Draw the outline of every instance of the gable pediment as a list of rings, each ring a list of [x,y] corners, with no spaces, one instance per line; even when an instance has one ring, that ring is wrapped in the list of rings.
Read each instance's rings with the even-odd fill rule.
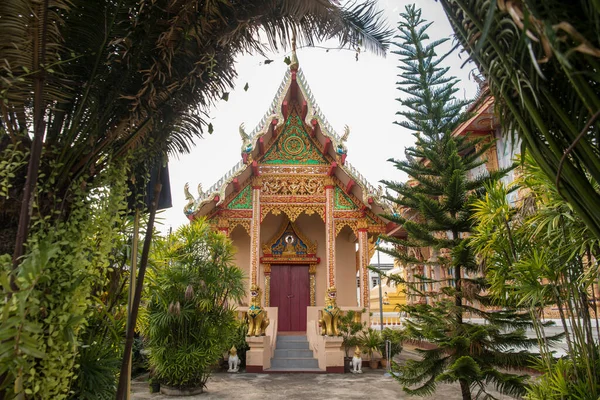
[[[299,114],[297,107],[294,107],[287,118],[280,134],[276,137],[274,141],[263,157],[258,160],[259,164],[274,165],[325,165],[329,163],[323,155],[317,145],[309,135]]]

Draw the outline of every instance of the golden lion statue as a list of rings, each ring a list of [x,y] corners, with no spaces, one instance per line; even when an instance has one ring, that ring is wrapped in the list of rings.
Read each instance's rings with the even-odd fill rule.
[[[325,307],[322,311],[322,316],[319,322],[321,329],[321,335],[332,336],[340,336],[341,334],[338,327],[339,318],[341,315],[341,309],[337,305],[336,301],[337,291],[334,285],[329,288],[328,287],[325,298]]]
[[[264,336],[266,328],[268,327],[270,321],[269,321],[266,310],[261,307],[261,290],[257,285],[253,284],[250,289],[251,297],[250,307],[247,312],[248,324],[248,336]]]

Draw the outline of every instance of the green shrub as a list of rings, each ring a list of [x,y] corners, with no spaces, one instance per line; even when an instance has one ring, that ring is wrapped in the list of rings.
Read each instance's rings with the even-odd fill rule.
[[[388,328],[385,328],[381,333],[382,342],[380,347],[380,351],[383,357],[386,357],[386,341],[390,340],[390,350],[389,359],[393,359],[393,357],[401,352],[403,348],[402,343],[404,339],[404,335],[402,331]]]
[[[167,240],[158,241],[154,253],[154,269],[149,277],[148,322],[147,331],[150,367],[162,384],[179,388],[205,386],[213,366],[228,348],[236,334],[235,310],[228,306],[228,300],[238,301],[244,292],[243,272],[233,264],[233,245],[225,236],[212,230],[206,220],[198,220],[187,226],[183,226]]]
[[[359,337],[359,342],[363,352],[367,354],[372,361],[373,359],[373,353],[379,350],[381,346],[382,342],[382,337],[380,331],[369,328],[365,331],[363,331]]]
[[[357,334],[363,330],[366,324],[359,320],[361,314],[353,310],[349,310],[340,317],[338,326],[343,338],[343,345],[345,352],[345,356],[348,357],[352,348],[361,344]],[[362,312],[365,312],[364,308]]]

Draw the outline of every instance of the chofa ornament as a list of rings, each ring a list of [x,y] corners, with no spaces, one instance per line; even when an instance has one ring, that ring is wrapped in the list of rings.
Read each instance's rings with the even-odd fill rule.
[[[243,123],[239,125],[239,130],[240,136],[242,140],[242,148],[241,146],[242,153],[249,153],[253,150],[253,146],[252,141],[250,135],[245,132],[245,128]]]
[[[265,331],[269,324],[269,320],[267,315],[267,311],[261,307],[261,290],[257,285],[253,284],[251,287],[251,299],[250,306],[247,312],[248,324],[248,336],[265,336]]]
[[[361,351],[360,349],[357,345],[356,347],[353,358],[352,359],[352,373],[362,373],[362,364]]]
[[[345,144],[348,139],[350,133],[350,129],[348,125],[345,125],[344,129],[344,133],[336,143],[335,150],[338,155],[347,154],[347,149],[346,144]]]
[[[336,299],[337,295],[337,291],[335,286],[333,286],[329,288],[328,287],[325,298],[325,306],[322,312],[322,316],[318,323],[321,327],[321,335],[328,336],[340,336],[341,334],[338,327],[341,310],[337,305]]]
[[[238,355],[237,354],[237,350],[235,346],[232,346],[232,347],[229,352],[229,357],[228,362],[229,368],[227,372],[238,372],[239,368],[241,362]]]

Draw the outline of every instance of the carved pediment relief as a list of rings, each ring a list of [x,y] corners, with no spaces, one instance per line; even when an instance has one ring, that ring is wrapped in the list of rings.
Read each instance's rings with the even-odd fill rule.
[[[309,240],[296,226],[292,221],[285,221],[277,233],[267,242],[263,246],[263,254],[275,257],[292,258],[314,256],[316,253],[316,244]]]

